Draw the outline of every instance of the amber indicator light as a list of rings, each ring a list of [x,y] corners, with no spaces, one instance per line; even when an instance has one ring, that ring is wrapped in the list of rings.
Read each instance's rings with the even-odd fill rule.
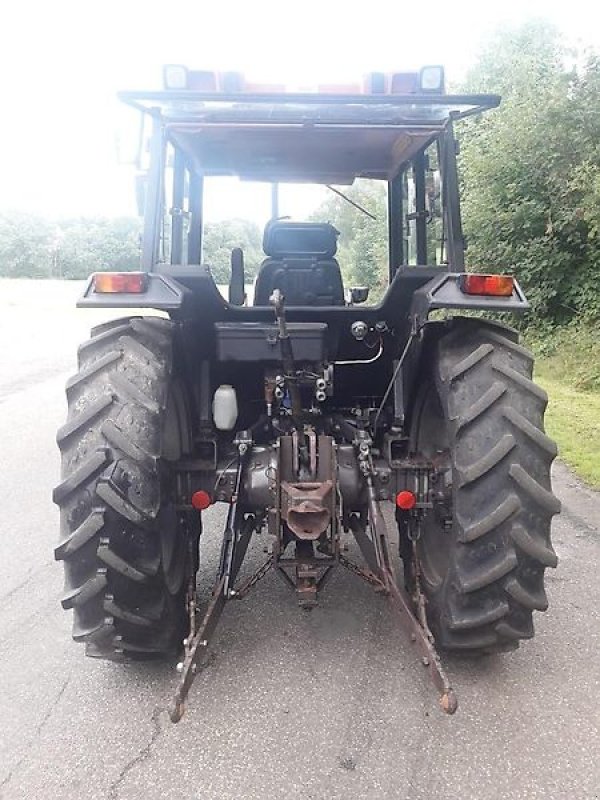
[[[466,274],[460,277],[460,287],[463,293],[474,295],[480,295],[508,297],[512,295],[514,288],[514,281],[513,276],[488,274]]]
[[[93,277],[93,288],[96,293],[143,293],[146,288],[146,273],[142,272],[117,273],[111,272],[105,272],[103,273],[96,273]]]

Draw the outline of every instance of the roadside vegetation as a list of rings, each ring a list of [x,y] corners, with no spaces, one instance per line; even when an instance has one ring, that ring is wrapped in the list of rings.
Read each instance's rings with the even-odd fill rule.
[[[533,309],[524,320],[524,338],[537,356],[536,377],[550,395],[545,427],[559,445],[560,456],[589,484],[600,489],[600,290],[600,60],[597,54],[567,52],[555,30],[543,24],[528,24],[519,29],[501,32],[490,42],[462,88],[466,91],[500,93],[504,99],[499,109],[465,125],[462,140],[463,213],[470,269],[485,271],[507,271],[515,274],[524,287]]]
[[[49,220],[20,212],[6,211],[0,213],[0,277],[23,278],[85,279],[93,272],[111,270],[126,271],[139,269],[141,245],[141,220],[136,217],[108,218],[104,217]],[[250,280],[254,277],[262,259],[261,233],[256,223],[242,219],[232,219],[217,223],[206,223],[204,235],[205,258],[211,265],[217,283],[227,283],[229,278],[231,248],[236,247],[244,248],[246,272]]]
[[[546,417],[546,430],[559,443],[560,457],[575,470],[578,475],[593,488],[600,489],[600,338],[597,333],[597,325],[575,322],[550,331],[529,330],[526,335],[529,345],[536,354],[536,379],[545,389],[550,397]]]

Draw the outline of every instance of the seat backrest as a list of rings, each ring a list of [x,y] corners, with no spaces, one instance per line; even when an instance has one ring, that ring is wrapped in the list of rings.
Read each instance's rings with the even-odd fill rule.
[[[263,248],[268,257],[262,264],[255,283],[254,305],[268,305],[273,289],[279,289],[285,297],[286,304],[292,306],[319,305],[344,305],[343,285],[339,264],[333,256],[336,252],[338,231],[331,225],[320,223],[302,223],[285,220],[275,220],[266,225],[263,240]]]

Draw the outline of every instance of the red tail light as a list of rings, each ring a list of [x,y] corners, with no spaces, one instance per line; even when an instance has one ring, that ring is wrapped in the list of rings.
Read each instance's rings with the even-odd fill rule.
[[[460,281],[460,287],[464,294],[477,295],[499,296],[508,297],[512,295],[514,288],[514,281],[513,276],[488,274],[466,274],[461,276]]]
[[[199,511],[205,510],[212,504],[212,500],[210,495],[206,491],[202,490],[198,490],[192,495],[191,499],[191,503],[194,508]]]
[[[397,507],[403,510],[407,511],[412,509],[416,504],[416,497],[414,493],[408,490],[404,490],[397,493],[396,498],[396,503]]]
[[[131,272],[125,273],[106,272],[93,274],[93,290],[97,293],[143,293],[146,289],[147,276],[145,272]]]

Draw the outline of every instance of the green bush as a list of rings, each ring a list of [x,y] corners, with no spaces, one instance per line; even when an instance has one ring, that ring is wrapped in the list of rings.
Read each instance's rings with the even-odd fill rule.
[[[464,223],[468,244],[468,264],[473,269],[513,271],[525,288],[533,310],[529,320],[563,323],[582,315],[600,319],[600,160],[600,118],[598,100],[600,93],[600,58],[590,53],[577,70],[565,69],[566,53],[556,32],[545,25],[531,23],[519,29],[502,32],[495,37],[468,78],[463,90],[500,92],[504,97],[500,108],[457,128],[461,138],[461,163]]]

